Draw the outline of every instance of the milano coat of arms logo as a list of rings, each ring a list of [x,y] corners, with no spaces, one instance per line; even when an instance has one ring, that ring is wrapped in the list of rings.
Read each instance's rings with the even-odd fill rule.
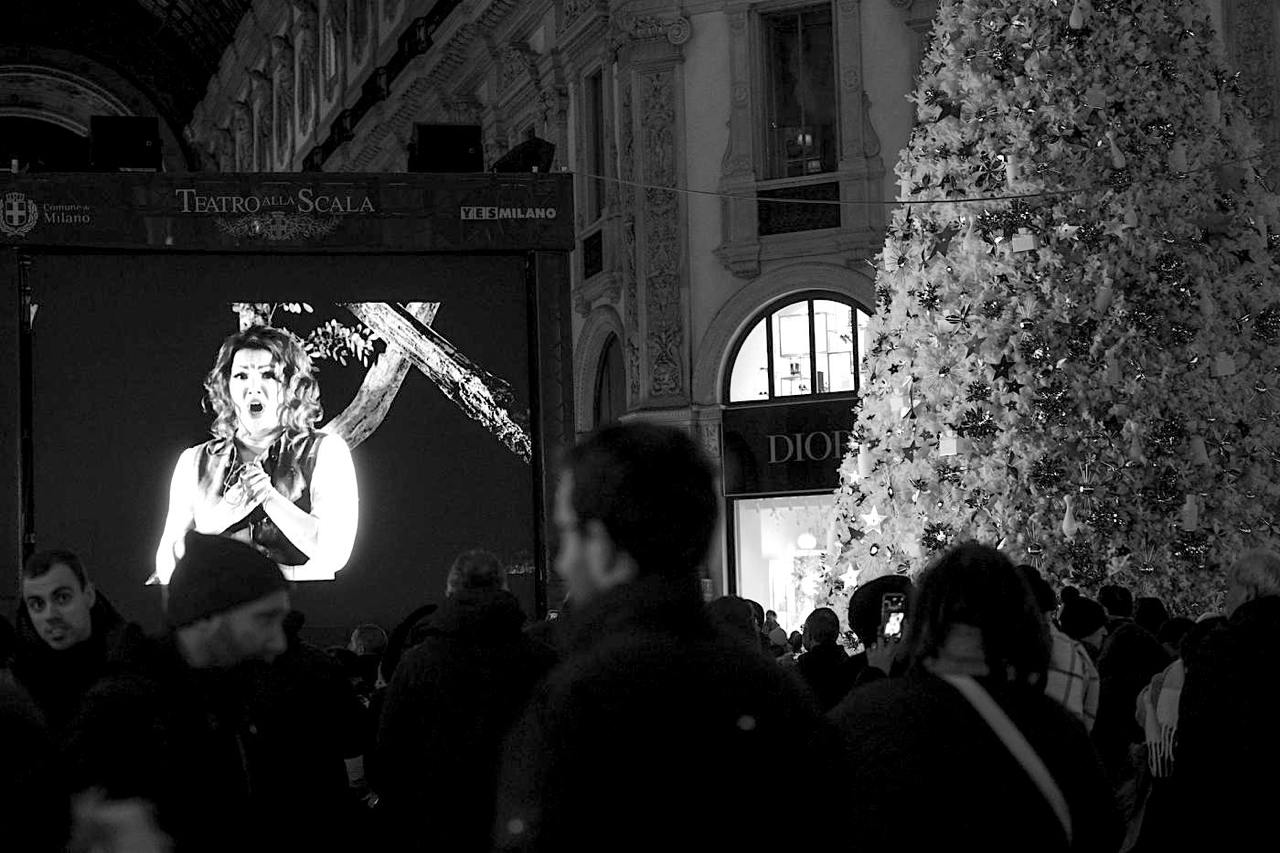
[[[39,217],[39,211],[35,202],[27,198],[23,192],[11,191],[3,195],[3,204],[0,208],[0,232],[8,236],[24,236],[37,224]]]

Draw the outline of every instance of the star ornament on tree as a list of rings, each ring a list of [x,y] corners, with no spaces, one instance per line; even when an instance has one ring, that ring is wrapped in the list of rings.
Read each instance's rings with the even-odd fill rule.
[[[994,371],[994,379],[1010,380],[1010,372],[1015,365],[1015,362],[1009,358],[1007,354],[1001,356],[1000,362],[994,364],[990,364]]]
[[[930,253],[929,259],[939,254],[946,256],[950,249],[950,245],[952,241],[959,233],[959,228],[953,223],[947,226],[937,233],[931,254]]]
[[[870,513],[859,514],[866,529],[874,529],[879,530],[881,524],[888,517],[879,514],[877,508],[873,506]]]

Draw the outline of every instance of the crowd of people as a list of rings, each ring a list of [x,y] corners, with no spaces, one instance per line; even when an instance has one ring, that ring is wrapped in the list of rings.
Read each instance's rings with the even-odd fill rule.
[[[699,580],[716,528],[719,501],[713,464],[687,433],[635,422],[600,429],[567,454],[554,507],[556,570],[568,588],[567,608],[558,620],[529,622],[493,554],[473,550],[457,556],[438,604],[421,605],[391,632],[361,624],[345,648],[318,649],[301,640],[302,617],[289,609],[289,580],[263,551],[229,537],[187,531],[168,583],[165,635],[146,637],[111,606],[77,554],[41,551],[23,566],[16,624],[0,637],[0,731],[5,736],[0,799],[9,850],[38,851],[368,850],[537,851],[776,848],[801,842],[851,849],[944,849],[1101,851],[1224,848],[1264,837],[1280,743],[1268,728],[1280,709],[1280,556],[1264,550],[1235,555],[1226,578],[1226,611],[1191,620],[1113,584],[1089,598],[980,543],[962,543],[935,557],[917,576],[882,576],[858,586],[845,614],[818,607],[790,634],[760,604],[731,595],[704,602]]]

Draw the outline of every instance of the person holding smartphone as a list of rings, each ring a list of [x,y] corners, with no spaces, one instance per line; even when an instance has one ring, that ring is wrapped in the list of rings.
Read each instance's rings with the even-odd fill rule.
[[[865,649],[852,658],[856,673],[854,687],[877,679],[900,674],[903,668],[901,639],[906,629],[906,612],[912,588],[911,579],[904,575],[885,575],[861,585],[851,596],[849,606],[849,624]]]

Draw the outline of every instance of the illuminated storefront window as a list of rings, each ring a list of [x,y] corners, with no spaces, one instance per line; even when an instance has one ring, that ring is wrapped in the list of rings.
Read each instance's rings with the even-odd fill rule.
[[[764,311],[739,338],[726,379],[723,425],[724,483],[729,506],[731,590],[777,612],[781,626],[788,631],[801,630],[804,619],[817,606],[813,584],[832,546],[829,540],[838,468],[847,448],[865,346],[867,313],[843,297],[826,293],[805,294]]]

